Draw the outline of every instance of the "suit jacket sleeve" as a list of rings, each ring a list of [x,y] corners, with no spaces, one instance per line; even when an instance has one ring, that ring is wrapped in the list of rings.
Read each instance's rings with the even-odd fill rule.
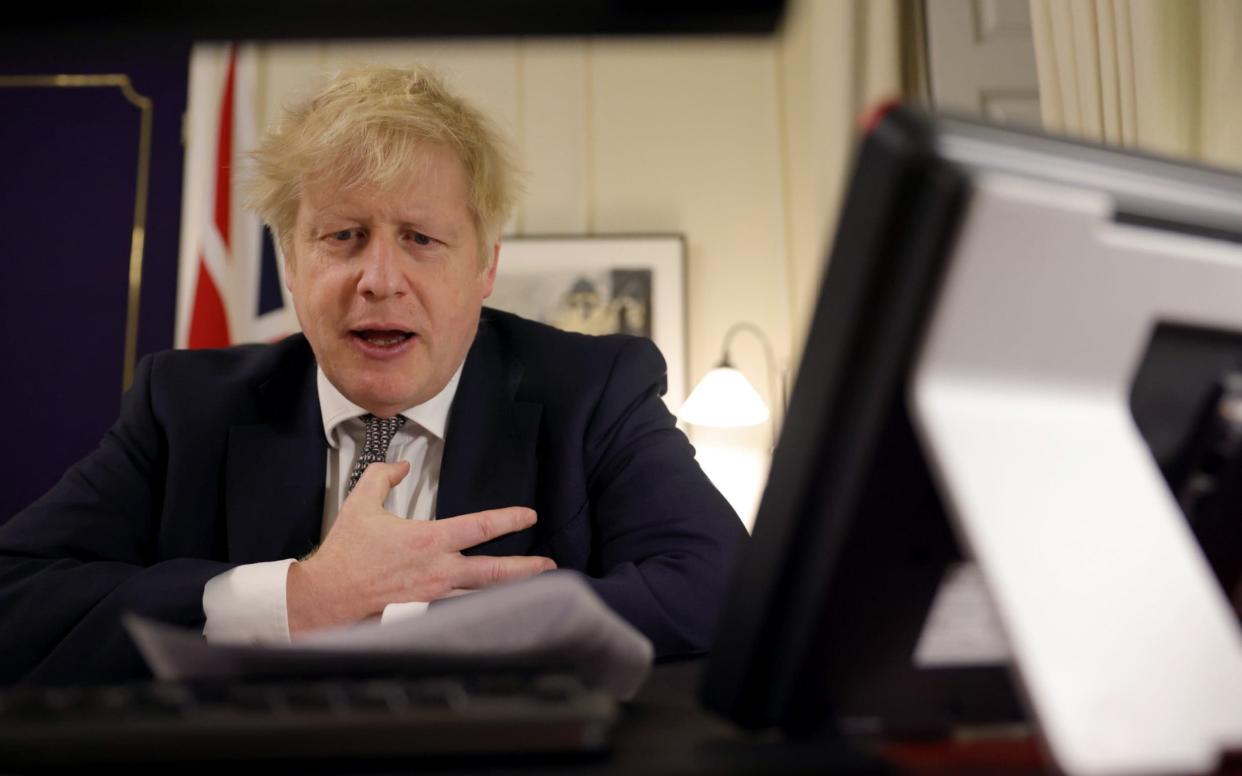
[[[665,364],[658,350],[646,339],[633,339],[620,350],[588,427],[586,459],[599,566],[591,584],[607,604],[652,639],[658,656],[694,653],[708,649],[723,601],[737,546],[746,534],[739,519],[693,458],[695,452],[660,398],[665,388]]]
[[[120,419],[106,434],[98,449],[74,466],[50,492],[0,527],[0,655],[0,680],[7,683],[22,679],[42,683],[113,681],[150,675],[122,627],[121,616],[127,610],[185,626],[202,625],[202,590],[208,579],[230,568],[232,564],[189,558],[161,560],[159,526],[167,444],[152,404],[152,373],[158,365],[157,357],[147,357],[138,365],[133,386],[124,398]]]

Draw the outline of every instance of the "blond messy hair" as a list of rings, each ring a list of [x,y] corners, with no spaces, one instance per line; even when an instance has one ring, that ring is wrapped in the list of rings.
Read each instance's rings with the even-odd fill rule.
[[[469,205],[474,217],[482,265],[489,268],[493,257],[492,247],[513,207],[519,188],[518,171],[505,140],[491,122],[468,102],[450,92],[436,73],[422,65],[406,69],[383,66],[364,66],[340,74],[310,98],[285,110],[284,120],[269,130],[252,156],[256,169],[249,183],[247,203],[272,230],[288,257],[303,185],[311,178],[330,179],[345,188],[377,186],[383,191],[395,185],[419,159],[421,147],[428,142],[444,144],[458,156],[466,172]]]

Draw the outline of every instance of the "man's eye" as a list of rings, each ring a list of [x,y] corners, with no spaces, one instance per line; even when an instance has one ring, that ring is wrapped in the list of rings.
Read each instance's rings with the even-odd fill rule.
[[[353,238],[357,230],[349,229],[341,230],[336,232],[331,235],[332,239],[339,241],[347,241],[353,239]]]
[[[416,232],[412,234],[412,240],[418,245],[426,246],[432,244],[434,240],[427,235]]]

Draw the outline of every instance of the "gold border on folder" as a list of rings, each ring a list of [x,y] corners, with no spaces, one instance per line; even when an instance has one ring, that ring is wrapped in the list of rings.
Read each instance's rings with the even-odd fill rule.
[[[153,112],[153,103],[149,98],[136,92],[128,75],[115,73],[111,74],[75,74],[0,76],[0,88],[61,88],[104,87],[119,88],[125,99],[141,111],[137,181],[129,263],[124,356],[122,368],[122,391],[127,390],[132,382],[136,358],[137,339],[149,177]]]

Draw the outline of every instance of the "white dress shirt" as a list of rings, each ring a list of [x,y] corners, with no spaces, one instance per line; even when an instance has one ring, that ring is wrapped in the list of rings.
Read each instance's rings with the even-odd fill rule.
[[[286,559],[238,566],[211,579],[204,588],[203,606],[206,617],[204,634],[210,642],[289,643],[286,584],[288,569],[295,559]],[[401,412],[407,420],[388,446],[387,462],[410,461],[411,470],[404,480],[391,490],[383,505],[387,511],[413,519],[428,520],[434,516],[448,416],[462,373],[461,365],[442,391],[426,402]],[[317,387],[324,431],[328,446],[321,537],[327,537],[345,498],[350,471],[365,438],[364,409],[354,404],[338,391],[319,368],[317,372]],[[381,616],[384,622],[416,615],[427,609],[424,602],[388,604]]]

